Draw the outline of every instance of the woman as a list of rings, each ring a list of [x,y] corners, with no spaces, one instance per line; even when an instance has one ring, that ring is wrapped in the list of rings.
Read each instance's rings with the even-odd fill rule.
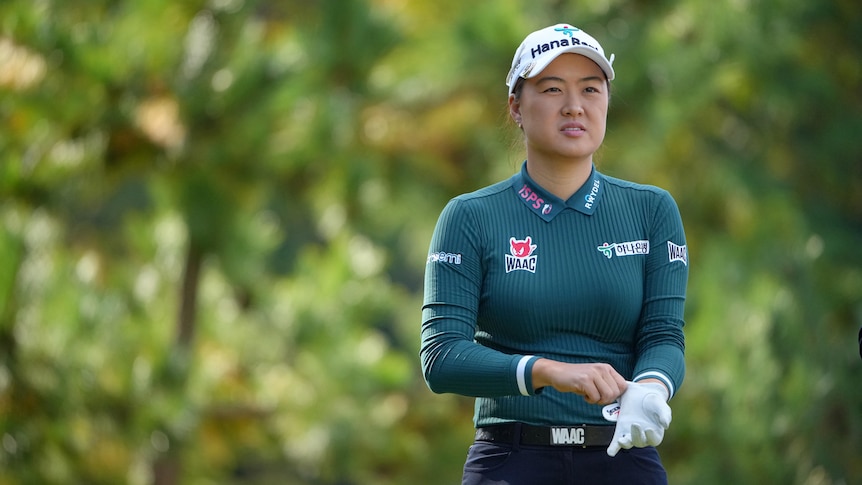
[[[557,24],[529,34],[516,52],[507,78],[509,114],[524,134],[527,157],[519,173],[507,180],[451,200],[441,213],[431,243],[426,270],[420,355],[425,378],[430,390],[476,397],[474,421],[477,433],[464,467],[463,484],[668,483],[656,449],[672,417],[667,401],[678,390],[684,375],[683,307],[688,273],[686,243],[678,208],[666,190],[611,178],[596,171],[592,160],[605,135],[613,56],[608,60],[596,39],[568,24]]]

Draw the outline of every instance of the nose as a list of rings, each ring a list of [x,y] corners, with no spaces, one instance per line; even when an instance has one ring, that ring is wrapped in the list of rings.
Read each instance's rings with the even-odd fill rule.
[[[565,102],[563,106],[562,113],[565,116],[569,116],[576,117],[582,115],[584,111],[580,97],[575,94],[571,94],[567,96]]]

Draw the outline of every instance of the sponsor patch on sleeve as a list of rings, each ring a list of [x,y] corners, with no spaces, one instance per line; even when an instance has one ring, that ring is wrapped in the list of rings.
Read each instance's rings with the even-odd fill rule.
[[[443,251],[439,252],[436,252],[429,254],[426,264],[429,263],[445,263],[457,265],[460,265],[462,260],[462,255],[459,253],[450,253]]]
[[[668,246],[669,262],[679,261],[687,266],[687,245],[677,245],[670,241],[667,242]]]

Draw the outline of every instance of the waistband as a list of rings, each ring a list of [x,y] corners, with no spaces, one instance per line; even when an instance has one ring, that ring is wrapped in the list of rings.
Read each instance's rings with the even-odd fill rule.
[[[535,426],[522,423],[507,423],[504,424],[476,428],[475,441],[505,442],[515,445],[549,446],[590,447],[606,447],[610,445],[615,431],[615,426],[580,425],[572,426]]]

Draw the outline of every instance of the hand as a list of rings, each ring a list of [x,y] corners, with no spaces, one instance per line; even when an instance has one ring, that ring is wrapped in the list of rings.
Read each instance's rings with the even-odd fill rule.
[[[671,409],[667,403],[669,393],[663,384],[656,382],[648,382],[640,383],[628,382],[628,386],[620,399],[620,409],[614,436],[610,445],[607,450],[608,455],[612,457],[618,453],[620,449],[629,449],[633,447],[656,446],[661,443],[665,432],[671,421],[672,416]]]
[[[532,376],[534,388],[550,386],[561,392],[568,392],[583,395],[586,401],[591,404],[607,404],[616,400],[625,391],[627,383],[624,378],[609,365],[604,363],[574,364],[561,362],[543,358],[536,361],[533,367]]]

